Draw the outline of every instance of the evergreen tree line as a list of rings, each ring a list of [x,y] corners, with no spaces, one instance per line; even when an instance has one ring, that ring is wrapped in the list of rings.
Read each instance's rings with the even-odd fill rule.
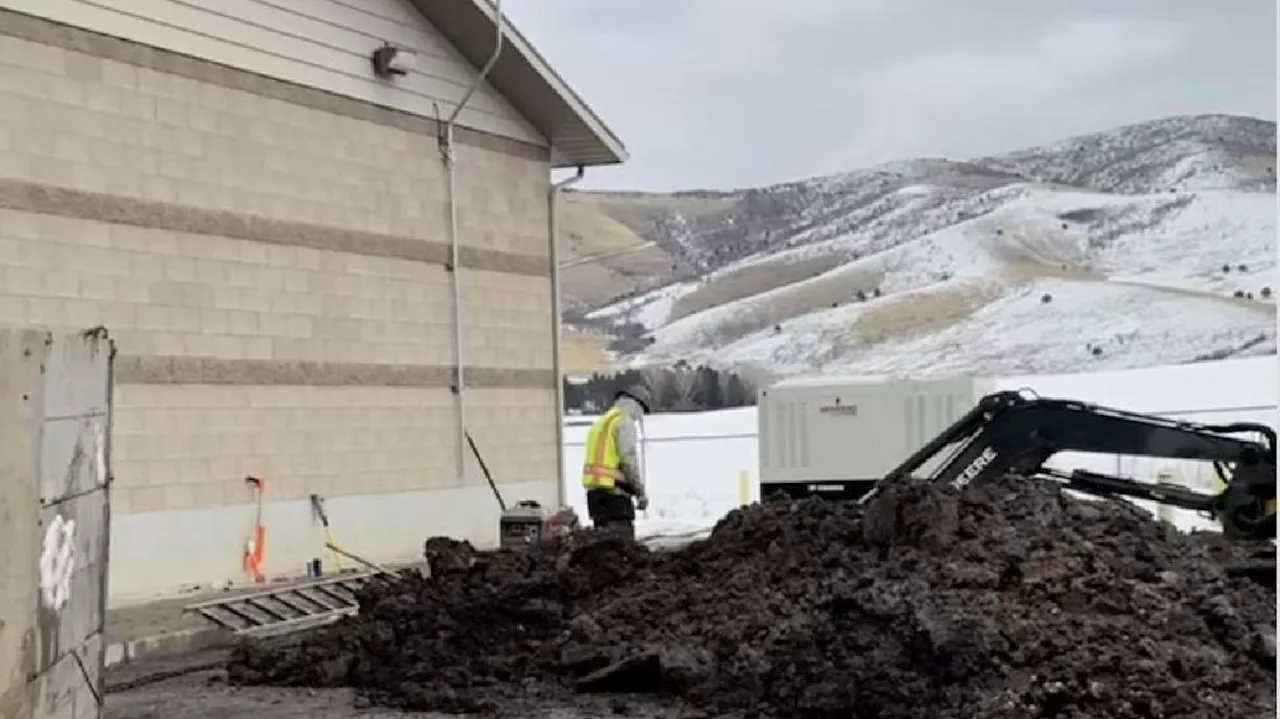
[[[647,384],[652,394],[655,406],[650,408],[651,412],[679,412],[702,411],[750,406],[756,404],[756,388],[752,382],[733,371],[716,369],[706,366],[692,366],[681,362],[670,368],[630,369],[613,373],[593,373],[589,378],[572,382],[565,378],[564,385],[566,410],[587,414],[599,413],[608,408],[619,391],[638,383]]]

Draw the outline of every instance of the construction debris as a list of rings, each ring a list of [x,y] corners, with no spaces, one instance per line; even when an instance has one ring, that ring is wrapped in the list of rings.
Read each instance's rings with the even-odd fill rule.
[[[1078,500],[1046,482],[1009,478],[956,492],[922,485],[892,486],[864,508],[828,501],[770,502],[729,513],[706,540],[676,552],[652,552],[625,540],[583,532],[522,551],[478,553],[463,543],[432,539],[433,578],[408,573],[391,589],[371,588],[360,595],[360,614],[284,645],[253,642],[237,649],[228,668],[231,683],[355,687],[367,701],[394,708],[456,712],[501,712],[532,696],[587,703],[595,692],[624,693],[616,708],[645,694],[704,714],[735,713],[766,717],[988,718],[1275,717],[1276,708],[1275,589],[1226,575],[1222,565],[1249,550],[1212,534],[1185,535],[1122,502]]]

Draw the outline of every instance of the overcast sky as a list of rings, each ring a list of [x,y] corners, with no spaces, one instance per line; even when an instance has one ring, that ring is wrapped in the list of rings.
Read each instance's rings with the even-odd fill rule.
[[[654,190],[748,187],[852,169],[884,161],[921,156],[961,158],[1010,150],[1098,129],[1172,114],[1229,113],[1276,119],[1276,0],[719,0],[503,0],[503,11],[624,141],[632,155],[624,167],[590,169],[587,186]]]

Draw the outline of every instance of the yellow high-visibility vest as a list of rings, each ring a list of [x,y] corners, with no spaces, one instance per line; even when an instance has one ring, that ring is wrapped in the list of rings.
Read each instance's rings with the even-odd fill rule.
[[[626,420],[626,411],[616,407],[611,409],[597,420],[589,431],[586,443],[582,476],[583,487],[587,490],[602,489],[611,490],[615,489],[617,482],[623,479],[623,474],[620,469],[621,461],[614,430],[618,423]]]

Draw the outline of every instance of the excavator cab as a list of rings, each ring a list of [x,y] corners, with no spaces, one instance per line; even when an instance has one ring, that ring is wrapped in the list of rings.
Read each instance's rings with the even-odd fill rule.
[[[1276,539],[1276,431],[1265,424],[1249,423],[1206,425],[1179,421],[1075,401],[1037,397],[1026,392],[1005,391],[984,396],[974,408],[883,478],[860,502],[867,502],[889,483],[911,480],[947,483],[957,488],[986,479],[1010,474],[1054,479],[1072,490],[1104,497],[1128,497],[1198,511],[1217,520],[1225,536],[1243,540]],[[1066,472],[1045,467],[1045,463],[1057,453],[1070,451],[1210,462],[1226,487],[1221,493],[1207,494],[1174,485],[1154,483],[1083,470]],[[928,464],[933,468],[926,479],[914,476]],[[1274,553],[1270,554],[1270,572],[1274,575]]]

